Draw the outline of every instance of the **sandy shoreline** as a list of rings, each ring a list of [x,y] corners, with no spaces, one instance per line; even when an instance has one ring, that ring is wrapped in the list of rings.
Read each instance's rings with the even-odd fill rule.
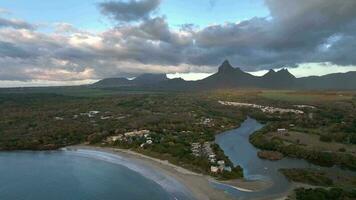
[[[252,192],[264,188],[268,187],[270,183],[261,182],[257,181],[255,182],[240,180],[235,180],[223,182],[219,182],[211,177],[206,175],[195,173],[181,167],[172,164],[167,161],[165,161],[147,156],[133,151],[120,149],[90,146],[72,146],[67,148],[73,150],[79,149],[100,151],[115,154],[126,157],[133,160],[139,164],[143,163],[142,164],[157,170],[163,173],[168,176],[172,177],[184,185],[192,194],[197,200],[227,200],[236,199],[231,196],[223,191],[217,189],[212,186],[211,182],[221,183],[233,188],[246,192]]]

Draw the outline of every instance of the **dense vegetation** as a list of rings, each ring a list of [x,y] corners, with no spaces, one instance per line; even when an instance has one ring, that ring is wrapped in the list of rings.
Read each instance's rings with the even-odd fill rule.
[[[282,152],[285,156],[303,158],[319,165],[331,166],[335,164],[352,169],[356,169],[356,157],[351,155],[348,148],[342,148],[337,151],[320,151],[307,148],[297,142],[286,141],[276,137],[269,137],[268,133],[275,131],[281,127],[286,127],[292,130],[310,135],[317,135],[322,142],[337,143],[351,145],[356,143],[356,100],[351,92],[341,97],[339,93],[298,93],[269,91],[239,91],[229,90],[195,93],[133,91],[88,88],[84,87],[71,87],[69,88],[52,88],[12,89],[0,90],[0,150],[40,150],[55,149],[70,145],[84,143],[132,149],[148,155],[161,158],[198,172],[209,173],[210,164],[207,158],[192,156],[191,144],[213,141],[215,134],[237,127],[248,115],[266,124],[265,128],[253,135],[250,140],[254,145],[262,149]],[[257,109],[232,107],[219,104],[218,100],[244,102],[283,108],[291,108],[301,103],[315,106],[315,109],[303,108],[305,114],[301,115],[273,113],[264,113]],[[142,137],[132,138],[128,141],[109,144],[105,142],[108,137],[131,131],[149,129],[154,144],[142,148],[141,144],[145,142]],[[242,177],[242,171],[240,167],[233,168],[232,164],[217,145],[213,147],[218,159],[224,160],[228,166],[232,167],[232,171],[219,174],[219,178],[224,179]],[[88,111],[99,111],[99,114],[88,117]]]
[[[232,110],[219,104],[204,94],[164,93],[126,93],[98,96],[73,96],[68,94],[34,93],[9,92],[5,93],[0,93],[0,150],[42,150],[55,149],[66,146],[83,143],[98,145],[104,144],[106,139],[111,136],[135,130],[149,130],[154,144],[141,148],[140,145],[146,141],[141,137],[134,137],[127,141],[104,145],[133,149],[149,155],[165,159],[198,172],[205,173],[210,172],[210,164],[207,158],[193,156],[191,150],[191,143],[213,141],[215,134],[237,126],[246,117],[238,110]],[[240,167],[233,168],[232,164],[219,147],[215,144],[214,149],[218,159],[223,160],[232,168],[232,172],[224,172],[218,176],[223,179],[242,177],[242,171]],[[88,111],[99,111],[99,113],[89,117]],[[205,123],[204,119],[209,119],[209,123]]]
[[[349,200],[356,199],[356,192],[355,190],[351,191],[346,191],[342,189],[338,188],[333,188],[328,190],[326,189],[321,188],[311,189],[300,188],[295,191],[297,200]]]
[[[290,180],[296,182],[304,183],[317,186],[331,186],[334,184],[332,179],[326,176],[324,172],[319,172],[303,169],[281,169],[280,171]]]
[[[286,144],[281,140],[277,138],[267,138],[263,135],[277,128],[272,125],[268,125],[261,130],[250,136],[250,142],[257,147],[262,149],[281,152],[286,156],[300,158],[307,160],[317,165],[326,166],[330,167],[334,165],[338,165],[352,170],[356,170],[356,157],[349,154],[340,153],[336,152],[331,152],[311,150],[304,148],[300,145],[296,144]]]
[[[308,108],[303,109],[305,115],[276,114],[267,116],[255,110],[249,111],[250,115],[261,121],[265,121],[267,124],[264,128],[251,136],[250,142],[260,149],[282,152],[285,156],[302,158],[319,165],[326,166],[338,165],[349,169],[356,170],[356,157],[353,153],[354,150],[348,148],[355,144],[356,130],[356,102],[354,97],[346,100],[330,100],[306,101],[302,102],[316,107],[314,109]],[[318,150],[318,148],[313,148],[312,142],[308,147],[304,144],[300,143],[299,140],[293,141],[284,139],[288,137],[279,137],[271,133],[276,132],[278,128],[287,128],[292,138],[294,132],[302,133],[307,137],[311,138],[318,135],[318,140],[325,143],[331,143],[328,145],[323,145],[331,147],[336,144],[343,144],[343,147],[336,150],[332,149]],[[273,100],[261,98],[253,101],[263,105],[271,105],[279,107],[292,107],[300,102],[293,101],[291,97],[288,101],[285,100],[281,101],[277,100],[275,95]],[[327,93],[327,96],[331,95]]]

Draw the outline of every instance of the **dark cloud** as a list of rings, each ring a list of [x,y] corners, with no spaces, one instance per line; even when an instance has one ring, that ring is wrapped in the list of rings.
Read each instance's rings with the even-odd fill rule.
[[[199,48],[202,55],[198,56],[200,64],[212,65],[212,57],[218,60],[224,59],[222,57],[230,58],[234,64],[241,66],[246,69],[252,70],[269,68],[278,65],[294,65],[298,63],[313,62],[331,62],[336,64],[351,65],[355,65],[353,53],[356,49],[355,40],[351,39],[355,34],[356,28],[355,22],[356,16],[356,1],[352,0],[337,1],[329,0],[266,0],[266,4],[270,10],[271,17],[265,18],[254,18],[235,24],[218,25],[207,27],[196,33],[196,37],[197,43],[195,48]],[[329,39],[336,34],[342,35],[338,41],[329,43]],[[327,44],[329,48],[322,50],[319,47]]]
[[[17,29],[26,29],[33,30],[35,27],[31,24],[21,20],[8,19],[2,18],[0,16],[0,28],[5,27],[9,27]]]
[[[356,48],[356,1],[352,0],[335,1],[331,0],[265,0],[271,15],[264,18],[257,17],[236,23],[221,24],[200,28],[192,24],[183,25],[177,29],[172,29],[164,17],[154,17],[150,14],[156,9],[160,1],[149,1],[109,2],[101,4],[101,10],[118,21],[118,26],[100,33],[91,33],[77,29],[69,24],[57,24],[56,33],[42,33],[33,29],[16,28],[12,25],[7,28],[0,29],[0,79],[9,80],[9,79],[28,80],[34,79],[75,80],[90,78],[102,78],[116,76],[134,76],[143,72],[158,73],[187,72],[213,72],[224,59],[229,59],[234,65],[250,71],[288,66],[294,67],[301,63],[322,62],[328,62],[339,65],[356,65],[356,58],[354,54]],[[138,22],[121,24],[123,20],[129,22]]]
[[[6,42],[1,42],[0,40],[0,57],[4,57],[19,58],[28,58],[32,56],[31,53],[28,52],[20,48],[15,46],[14,44]]]
[[[109,16],[120,23],[124,22],[128,22],[137,21],[149,18],[152,13],[153,12],[157,9],[161,1],[162,0],[131,0],[127,2],[121,1],[112,1],[101,3],[99,5],[101,12],[105,15]]]
[[[118,31],[124,35],[120,35],[120,42],[124,41],[126,49],[125,57],[145,63],[167,65],[190,64],[200,66],[204,65],[211,66],[216,66],[223,60],[227,58],[233,63],[247,70],[257,70],[283,66],[295,66],[299,63],[312,62],[331,62],[336,64],[349,65],[355,64],[352,53],[355,42],[351,38],[356,29],[355,23],[356,15],[356,1],[350,0],[341,1],[325,0],[265,0],[266,4],[270,10],[271,16],[263,18],[257,17],[237,23],[229,23],[221,25],[215,25],[199,29],[191,25],[183,26],[180,34],[170,29],[164,18],[157,17],[150,19],[146,19],[139,25],[131,25],[124,27],[120,27]],[[330,42],[330,39],[336,34],[342,35],[338,41]],[[188,36],[182,37],[182,32],[189,33]],[[320,46],[329,46],[322,50]],[[347,40],[347,45],[341,44]]]

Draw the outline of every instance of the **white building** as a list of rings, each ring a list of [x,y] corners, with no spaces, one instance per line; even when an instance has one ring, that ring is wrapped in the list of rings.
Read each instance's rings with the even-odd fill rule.
[[[224,160],[220,160],[216,163],[221,166],[225,165],[225,161]]]
[[[143,135],[148,134],[151,132],[148,130],[139,130],[141,131],[136,131],[128,132],[124,134],[126,137],[141,136],[145,136]]]
[[[277,132],[280,133],[284,133],[288,132],[288,130],[284,128],[281,128],[277,129]]]
[[[218,167],[212,166],[211,167],[211,172],[214,173],[218,173],[219,169]]]

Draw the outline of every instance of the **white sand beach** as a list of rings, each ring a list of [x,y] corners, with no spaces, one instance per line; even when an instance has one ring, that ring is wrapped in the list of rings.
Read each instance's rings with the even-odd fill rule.
[[[227,185],[238,190],[245,192],[251,192],[260,190],[269,186],[271,184],[260,181],[252,182],[251,181],[237,180],[222,182],[216,180],[209,176],[193,172],[176,165],[171,164],[167,161],[154,158],[132,151],[114,148],[97,147],[93,146],[72,146],[67,149],[76,150],[80,149],[100,151],[114,154],[128,158],[132,159],[137,163],[146,166],[150,167],[163,173],[168,176],[172,177],[184,185],[192,194],[197,200],[229,200],[233,199],[233,197],[221,190],[214,188],[211,183],[214,182]]]

